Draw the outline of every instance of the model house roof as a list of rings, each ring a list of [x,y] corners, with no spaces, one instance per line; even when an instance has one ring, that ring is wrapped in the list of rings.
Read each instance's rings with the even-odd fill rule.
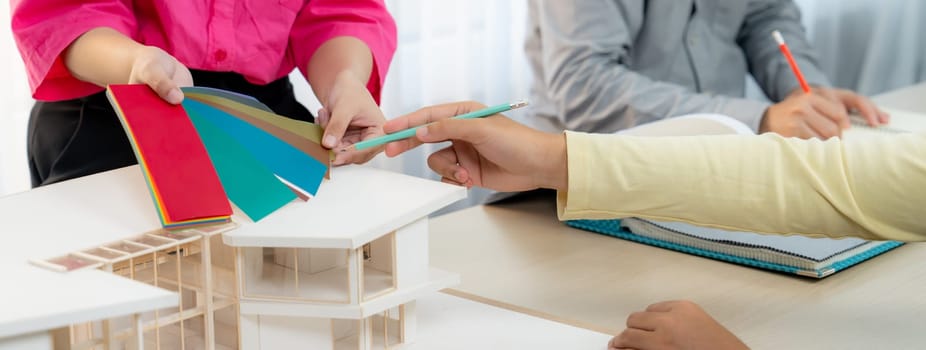
[[[306,202],[295,201],[257,223],[253,223],[237,211],[233,220],[239,224],[238,228],[224,235],[225,243],[234,246],[272,247],[335,248],[355,249],[465,197],[465,188],[367,167],[357,166],[348,166],[332,169],[331,180],[325,181],[316,196]]]
[[[16,247],[1,258],[21,262],[36,259],[50,258],[128,238],[161,228],[144,179],[137,165],[107,172],[102,174],[80,178],[5,197],[0,202],[0,212],[4,216],[0,223],[0,230],[7,239],[6,245]]]
[[[316,197],[306,202],[295,201],[256,224],[236,210],[234,219],[240,227],[225,234],[225,243],[236,246],[356,248],[465,197],[467,192],[464,188],[367,167],[350,166],[333,169],[332,180],[326,180]],[[144,180],[137,165],[94,176],[80,178],[5,197],[0,203],[0,213],[31,213],[27,215],[4,215],[4,220],[0,220],[0,230],[10,237],[9,243],[17,247],[1,258],[12,261],[46,259],[88,249],[160,229],[160,225]]]

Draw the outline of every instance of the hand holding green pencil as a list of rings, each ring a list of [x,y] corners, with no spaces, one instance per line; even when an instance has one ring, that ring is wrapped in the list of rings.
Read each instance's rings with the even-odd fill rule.
[[[391,142],[407,139],[415,136],[416,130],[422,126],[420,125],[378,137],[358,142],[348,147],[339,150],[339,152],[358,151],[370,148],[381,146]],[[527,105],[527,101],[521,101],[513,103],[498,105],[459,115],[452,117],[452,119],[472,119],[485,117],[504,112],[510,110],[523,107]]]
[[[430,155],[428,159],[428,166],[441,176],[444,182],[470,187],[477,186],[502,191],[520,191],[540,188],[565,189],[567,181],[566,152],[565,139],[563,133],[547,133],[532,129],[498,114],[478,120],[463,120],[453,117],[465,112],[485,108],[481,104],[474,102],[461,102],[428,107],[389,121],[384,126],[385,132],[401,131],[413,126],[419,126],[415,137],[390,143],[386,146],[386,154],[392,158],[423,143],[436,143],[452,141],[451,145]]]

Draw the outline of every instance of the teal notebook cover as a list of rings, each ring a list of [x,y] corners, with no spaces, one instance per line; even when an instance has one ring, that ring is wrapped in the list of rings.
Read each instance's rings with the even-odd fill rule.
[[[589,231],[662,248],[737,264],[780,272],[816,278],[823,278],[904,244],[894,241],[867,241],[859,239],[833,239],[811,238],[799,236],[774,236],[743,232],[735,232],[702,227],[681,223],[652,221],[635,218],[623,220],[577,220],[567,221],[567,225]]]

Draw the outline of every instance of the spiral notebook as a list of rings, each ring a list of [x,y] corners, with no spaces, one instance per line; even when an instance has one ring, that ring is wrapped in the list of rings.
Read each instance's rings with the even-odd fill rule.
[[[800,236],[787,236],[765,235],[747,232],[738,232],[702,227],[683,223],[654,221],[637,218],[628,218],[621,220],[575,220],[566,222],[569,226],[649,245],[733,263],[780,272],[816,278],[826,277],[897,247],[904,243],[893,241],[870,241],[854,238],[837,239],[811,238]]]

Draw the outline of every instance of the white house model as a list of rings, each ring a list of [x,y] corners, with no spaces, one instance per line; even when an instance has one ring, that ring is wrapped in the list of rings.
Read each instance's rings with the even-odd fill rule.
[[[76,239],[58,244],[54,257],[39,257],[32,263],[57,270],[97,268],[178,293],[177,305],[144,313],[76,324],[53,331],[54,349],[114,349],[142,347],[148,349],[386,349],[414,341],[416,330],[415,299],[460,282],[458,275],[428,267],[428,214],[465,197],[465,188],[365,167],[352,166],[333,169],[332,178],[324,183],[315,197],[306,202],[294,201],[256,224],[236,210],[233,224],[180,231],[168,231],[152,227],[150,231],[133,231],[118,237],[114,226],[92,232],[90,227],[79,229],[91,233],[86,237],[103,241],[86,243]],[[146,192],[137,178],[137,167],[96,175],[110,177],[108,183],[139,183],[130,194],[112,192],[116,200],[151,209],[144,214],[155,218]],[[56,191],[75,196],[86,190],[79,183],[99,182],[92,177],[54,186],[32,195],[31,201],[48,201]],[[63,251],[61,247],[78,245],[79,249]],[[132,215],[126,208],[113,209]],[[140,227],[135,221],[127,227]]]
[[[367,168],[354,167],[336,170],[314,198],[305,203],[287,206],[257,224],[244,224],[224,236],[225,243],[236,248],[239,286],[239,330],[242,349],[281,349],[295,346],[307,349],[358,349],[385,348],[412,341],[416,330],[415,299],[427,293],[432,293],[459,282],[459,276],[428,267],[428,214],[464,197],[466,192],[462,188]]]

